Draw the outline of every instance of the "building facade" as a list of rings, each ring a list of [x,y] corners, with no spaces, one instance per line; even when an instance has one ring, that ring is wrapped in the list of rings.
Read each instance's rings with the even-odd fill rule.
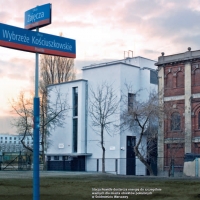
[[[192,51],[189,47],[187,52],[166,56],[162,53],[157,62],[158,70],[159,86],[160,102],[163,107],[169,109],[165,109],[165,113],[161,119],[162,125],[159,130],[158,141],[158,168],[159,174],[165,173],[169,170],[172,160],[174,163],[174,168],[175,172],[183,172],[184,156],[187,153],[200,153],[200,75],[200,51]]]
[[[96,91],[97,88],[104,83],[113,87],[113,89],[116,93],[117,99],[120,100],[122,93],[126,92],[130,99],[137,91],[141,90],[140,100],[143,101],[148,97],[148,91],[157,90],[157,76],[155,72],[155,61],[140,57],[134,57],[112,62],[97,64],[83,67],[82,72],[83,72],[82,79],[49,86],[50,94],[50,100],[55,101],[57,95],[53,92],[56,87],[62,94],[67,94],[67,101],[72,109],[68,112],[64,126],[51,131],[51,133],[48,139],[51,145],[48,148],[46,153],[47,157],[47,166],[49,170],[88,171],[101,171],[102,155],[102,150],[100,144],[100,137],[98,128],[94,130],[92,118],[89,112],[90,104],[92,101],[92,91]],[[104,143],[106,151],[105,156],[105,171],[110,172],[115,172],[119,174],[123,174],[146,175],[146,167],[134,156],[133,147],[138,138],[138,133],[128,130],[124,132],[117,132],[111,131],[111,134],[105,131],[104,138]],[[120,122],[122,110],[122,101],[115,116],[111,117],[111,121],[116,121]],[[132,90],[128,93],[126,85],[131,85]],[[142,141],[142,145],[145,146],[146,142],[145,137]]]
[[[27,150],[23,147],[23,146],[21,142],[21,141],[23,137],[22,135],[18,135],[4,134],[0,134],[0,151],[3,152],[10,153],[8,152],[12,153],[17,152],[19,153],[20,151],[23,152]],[[24,140],[25,145],[30,147],[31,149],[33,146],[33,140],[31,136],[26,136]]]

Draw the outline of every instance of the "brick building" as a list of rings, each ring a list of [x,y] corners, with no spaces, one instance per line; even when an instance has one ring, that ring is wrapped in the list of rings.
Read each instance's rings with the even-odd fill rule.
[[[158,174],[162,175],[164,173],[169,169],[172,158],[174,159],[174,168],[175,172],[179,172],[183,171],[184,153],[200,153],[200,50],[192,52],[190,47],[187,52],[168,56],[164,56],[164,52],[158,59],[158,63],[154,64],[158,66],[159,89],[160,95],[160,101],[163,106],[167,108],[167,112],[163,116],[161,120],[163,123],[159,129],[158,142]]]

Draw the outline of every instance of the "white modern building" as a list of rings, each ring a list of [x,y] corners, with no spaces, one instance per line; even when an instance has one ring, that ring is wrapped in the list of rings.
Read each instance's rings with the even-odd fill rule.
[[[88,171],[101,171],[102,153],[100,142],[100,136],[98,127],[93,127],[92,119],[89,111],[92,100],[92,91],[96,91],[98,87],[105,83],[108,85],[112,86],[119,101],[123,93],[127,93],[127,98],[134,98],[134,94],[141,89],[140,95],[141,101],[145,100],[148,96],[150,90],[157,90],[157,76],[155,63],[156,61],[141,57],[133,57],[111,62],[104,63],[87,66],[82,68],[82,79],[49,86],[50,92],[50,100],[55,102],[56,96],[53,89],[56,88],[63,94],[67,94],[67,101],[72,109],[67,113],[66,122],[63,127],[59,127],[52,131],[48,139],[51,144],[46,151],[48,166],[48,170]],[[133,152],[133,147],[138,138],[138,133],[128,130],[124,132],[116,131],[111,128],[109,133],[105,132],[104,136],[105,156],[105,171],[108,172],[127,175],[146,175],[146,168],[136,157]],[[121,102],[117,111],[117,114],[111,116],[111,120],[120,123],[120,116],[125,102]],[[127,91],[127,85],[131,86],[131,90]],[[144,138],[142,143],[144,146],[146,142]]]
[[[15,153],[13,152],[18,152],[22,151],[20,152],[26,151],[26,150],[23,146],[21,142],[21,141],[23,137],[22,135],[18,135],[4,134],[0,134],[0,151],[3,152],[8,152],[6,153],[10,152]],[[25,145],[31,147],[32,149],[33,144],[33,140],[31,136],[26,136],[24,139],[24,143]]]

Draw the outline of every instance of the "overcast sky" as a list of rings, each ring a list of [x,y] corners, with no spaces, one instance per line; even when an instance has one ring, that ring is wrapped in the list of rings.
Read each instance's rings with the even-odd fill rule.
[[[62,32],[64,37],[70,38],[76,40],[77,57],[75,61],[75,67],[78,69],[88,64],[101,62],[106,59],[110,60],[123,59],[124,55],[124,51],[133,50],[135,56],[142,56],[156,61],[163,51],[167,55],[187,51],[188,46],[195,50],[200,49],[200,0],[123,0],[121,1],[111,0],[24,0],[20,1],[14,0],[0,0],[0,23],[3,23],[19,27],[24,28],[24,12],[39,5],[50,3],[52,4],[52,24],[40,29],[40,31],[50,34],[57,35]],[[35,54],[0,47],[0,119],[4,118],[3,122],[4,126],[2,124],[2,120],[0,120],[0,132],[9,132],[5,125],[5,116],[10,116],[10,108],[8,102],[9,99],[16,98],[21,90],[29,91],[34,89],[34,72]]]

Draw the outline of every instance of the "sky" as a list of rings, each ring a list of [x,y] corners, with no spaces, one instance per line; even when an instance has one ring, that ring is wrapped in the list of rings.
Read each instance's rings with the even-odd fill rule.
[[[16,0],[0,0],[0,23],[24,28],[24,12],[41,4],[52,3],[52,23],[45,27],[41,27],[40,32],[46,33],[59,36],[61,31],[64,37],[70,38],[76,40],[76,52],[75,67],[77,70],[77,78],[81,78],[81,68],[93,63],[100,63],[106,60],[116,60],[124,58],[124,51],[133,50],[133,56],[142,56],[156,61],[163,51],[167,55],[179,53],[187,51],[187,47],[191,47],[192,51],[200,49],[200,0],[124,0],[122,1],[110,0],[24,0],[20,1]],[[1,47],[0,48],[0,133],[14,133],[17,131],[10,127],[11,112],[12,110],[9,101],[16,99],[21,91],[34,91],[34,86],[35,54]]]

